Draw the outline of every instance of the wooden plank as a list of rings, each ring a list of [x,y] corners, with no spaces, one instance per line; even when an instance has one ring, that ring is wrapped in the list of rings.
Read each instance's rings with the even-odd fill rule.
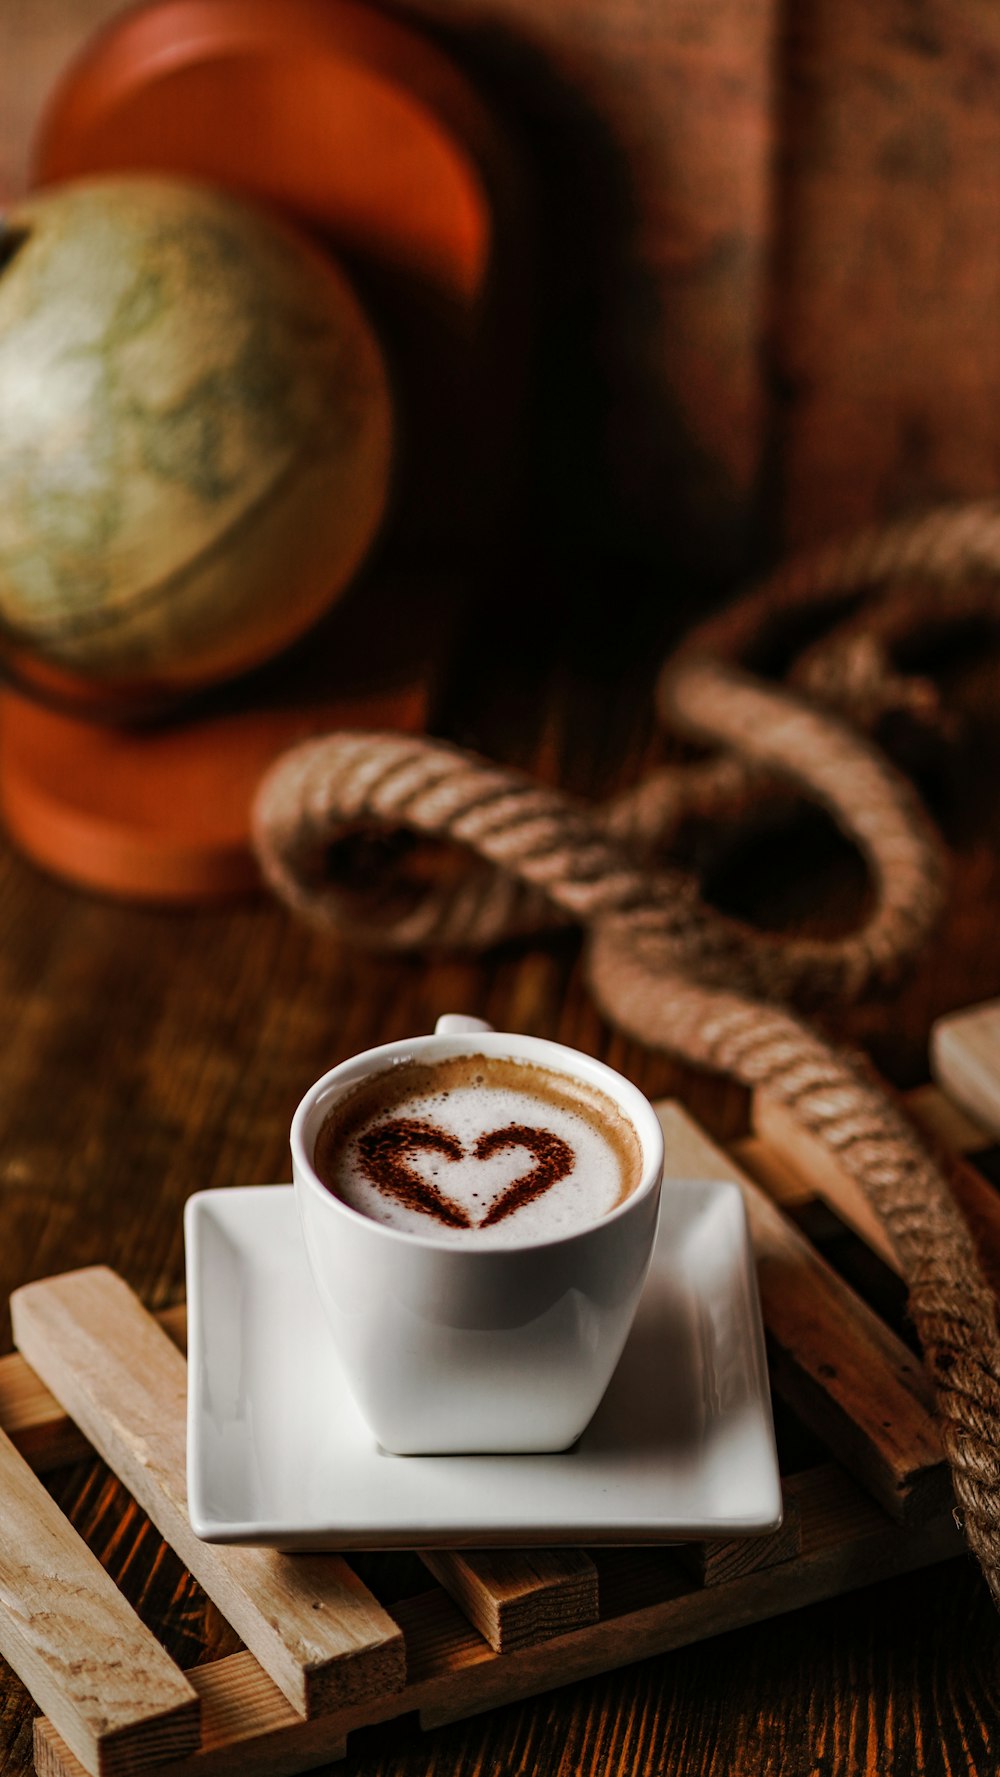
[[[0,1359],[0,1426],[19,1453],[37,1475],[64,1464],[85,1458],[91,1451],[87,1440],[18,1352]]]
[[[946,1163],[947,1177],[956,1201],[968,1223],[986,1279],[1000,1303],[1000,1193],[977,1171],[972,1163],[963,1159],[953,1159]]]
[[[584,1550],[564,1549],[461,1551],[435,1550],[422,1552],[423,1562],[495,1651],[505,1653],[551,1639],[598,1620],[598,1571]]]
[[[784,1106],[756,1093],[752,1102],[752,1122],[758,1137],[786,1166],[807,1182],[814,1194],[823,1198],[887,1265],[898,1273],[899,1261],[886,1230],[857,1183],[843,1168],[828,1147],[801,1127]]]
[[[184,1772],[197,1777],[283,1777],[343,1758],[346,1750],[346,1732],[327,1715],[307,1721],[296,1713],[250,1654],[240,1653],[195,1669],[188,1675],[202,1703],[202,1738],[199,1752],[164,1770],[162,1777]],[[48,1719],[39,1716],[34,1727],[34,1760],[37,1777],[56,1777],[56,1773],[82,1777],[87,1775]]]
[[[471,1622],[498,1652],[544,1640],[598,1618],[597,1572],[585,1552],[572,1550],[538,1551],[428,1552],[424,1558],[429,1569],[470,1618]],[[87,1455],[92,1447],[22,1355],[15,1353],[0,1361],[0,1422],[37,1474]],[[182,1304],[156,1317],[181,1350],[186,1345],[186,1310]]]
[[[918,1360],[833,1270],[751,1179],[674,1103],[657,1107],[665,1135],[668,1171],[684,1177],[727,1178],[741,1185],[748,1215],[770,1352],[772,1385],[895,1518],[912,1521],[941,1510],[950,1496],[950,1483],[931,1409],[932,1391]]]
[[[440,1678],[425,1685],[419,1708],[423,1726],[435,1726],[560,1683],[566,1683],[720,1633],[957,1553],[963,1545],[950,1513],[921,1527],[898,1527],[840,1470],[832,1465],[794,1479],[793,1493],[802,1512],[803,1548],[798,1559],[693,1591],[679,1568],[677,1581],[663,1585],[664,1596],[634,1608],[635,1583],[626,1583],[617,1599],[601,1573],[602,1595],[608,1593],[609,1613],[594,1629],[492,1664],[477,1663],[461,1672],[461,1687],[453,1680],[450,1698]],[[626,1553],[641,1567],[649,1552],[637,1549]],[[420,1651],[413,1649],[414,1670],[419,1670]]]
[[[1000,1000],[992,1000],[939,1018],[932,1026],[930,1038],[931,1071],[938,1085],[972,1120],[991,1132],[994,1137],[1000,1134]]]
[[[20,1353],[14,1352],[0,1359],[0,1427],[37,1475],[93,1454],[90,1443]],[[179,1350],[186,1351],[186,1304],[179,1304],[161,1312],[156,1318]]]
[[[954,1155],[972,1155],[990,1146],[993,1139],[986,1130],[943,1093],[936,1084],[929,1082],[906,1093],[902,1099],[906,1110],[923,1134],[944,1151]]]
[[[990,335],[997,304],[996,181],[1000,136],[995,78],[970,91],[963,82],[964,69],[995,69],[1000,50],[1000,9],[971,0],[952,0],[939,11],[901,14],[894,0],[816,0],[789,10],[780,40],[783,101],[773,200],[777,240],[768,339],[776,391],[773,444],[786,548],[850,530],[860,523],[993,489],[1000,441],[997,362]],[[964,922],[950,929],[940,957],[925,956],[921,979],[948,982],[974,971],[976,950],[992,963],[995,955],[974,923],[973,897],[984,876],[978,855],[979,877],[965,876]],[[920,1030],[922,1006],[916,993],[881,1012],[882,1029]],[[936,318],[961,312],[961,329],[952,330]]]
[[[859,1190],[829,1148],[800,1129],[789,1116],[770,1107],[765,1109],[754,1104],[754,1116],[767,1131],[768,1140],[786,1164],[797,1172],[807,1190],[811,1186],[842,1214],[845,1220]],[[936,1149],[957,1203],[969,1223],[986,1277],[1000,1300],[1000,1193],[965,1159],[947,1154],[931,1133],[930,1145]],[[898,1273],[899,1265],[890,1242],[883,1255]],[[945,1121],[938,1114],[934,1119],[939,1129]]]
[[[119,1777],[177,1759],[193,1751],[199,1741],[199,1700],[191,1685],[135,1614],[125,1598],[7,1438],[0,1433],[0,1651],[45,1710],[88,1772]]]
[[[761,1537],[748,1536],[734,1539],[722,1539],[677,1545],[674,1554],[685,1570],[702,1585],[716,1585],[726,1580],[781,1564],[801,1554],[802,1542],[801,1512],[797,1493],[783,1484],[784,1499],[782,1524],[778,1530]]]
[[[280,1777],[336,1757],[351,1730],[417,1710],[424,1726],[434,1726],[590,1676],[954,1555],[964,1546],[950,1514],[919,1527],[898,1526],[838,1467],[829,1465],[788,1480],[789,1498],[799,1509],[803,1540],[800,1556],[772,1568],[734,1576],[711,1587],[698,1587],[660,1550],[601,1551],[602,1609],[600,1621],[550,1642],[501,1655],[488,1648],[441,1590],[407,1600],[397,1607],[406,1642],[410,1680],[404,1691],[308,1723],[298,1719],[258,1665],[242,1653],[192,1673],[203,1700],[203,1751],[172,1766],[162,1777]],[[41,1777],[82,1777],[49,1721],[36,1723],[36,1765]]]
[[[906,1111],[915,1121],[945,1170],[954,1196],[970,1227],[984,1273],[1000,1304],[1000,1192],[978,1168],[994,1145],[992,1138],[933,1084],[904,1095],[901,1102]]]
[[[598,1619],[597,1569],[583,1551],[563,1549],[548,1551],[426,1551],[424,1563],[494,1649],[504,1651],[542,1641]],[[21,1355],[17,1352],[0,1361],[0,1425],[11,1433],[37,1473],[88,1453],[89,1443]],[[767,1537],[685,1545],[684,1559],[690,1571],[704,1583],[714,1583],[718,1577],[785,1559],[798,1549],[798,1521],[786,1515],[781,1531]],[[182,1349],[185,1342],[186,1314],[183,1305],[157,1317]]]
[[[812,1184],[786,1162],[780,1154],[758,1136],[749,1136],[729,1145],[729,1151],[741,1169],[766,1190],[769,1197],[782,1208],[791,1213],[815,1202],[816,1192]]]
[[[187,1515],[185,1462],[186,1366],[179,1352],[121,1279],[103,1266],[24,1286],[10,1298],[15,1338],[24,1355],[130,1490],[163,1535],[297,1710],[309,1715],[400,1687],[404,1681],[404,1651],[399,1629],[341,1557],[287,1557],[270,1550],[207,1545],[194,1535]]]

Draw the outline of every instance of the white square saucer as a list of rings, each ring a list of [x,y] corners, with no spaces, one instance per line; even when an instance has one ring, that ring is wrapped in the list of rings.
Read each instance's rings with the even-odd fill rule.
[[[558,1455],[394,1456],[379,1448],[350,1397],[307,1267],[292,1186],[269,1186],[206,1191],[188,1199],[185,1218],[189,1336],[188,1483],[191,1526],[205,1540],[303,1550],[643,1543],[744,1535],[778,1528],[781,1497],[756,1280],[741,1193],[732,1183],[670,1180],[664,1183],[658,1236],[648,1279],[629,1342],[598,1412],[574,1448]]]

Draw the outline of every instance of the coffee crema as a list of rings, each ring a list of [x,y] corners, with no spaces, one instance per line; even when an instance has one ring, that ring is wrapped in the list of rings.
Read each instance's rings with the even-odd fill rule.
[[[330,1109],[317,1137],[313,1165],[324,1186],[360,1214],[394,1228],[463,1244],[514,1245],[564,1236],[601,1219],[634,1192],[642,1176],[642,1150],[633,1126],[609,1096],[586,1083],[552,1069],[505,1057],[463,1054],[431,1062],[403,1061],[360,1082]]]

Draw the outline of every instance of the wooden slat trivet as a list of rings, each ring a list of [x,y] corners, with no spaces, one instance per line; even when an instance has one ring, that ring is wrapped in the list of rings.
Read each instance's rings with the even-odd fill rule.
[[[337,1757],[353,1729],[417,1710],[424,1727],[441,1723],[944,1558],[962,1546],[949,1509],[933,1513],[945,1476],[919,1383],[910,1376],[911,1355],[746,1174],[751,1168],[793,1213],[810,1208],[817,1182],[756,1135],[740,1147],[740,1165],[719,1149],[676,1107],[666,1107],[672,1170],[692,1176],[735,1177],[744,1189],[758,1258],[775,1387],[868,1488],[867,1492],[836,1463],[785,1477],[786,1525],[773,1537],[716,1541],[674,1550],[432,1552],[423,1557],[449,1586],[394,1604],[387,1614],[405,1649],[406,1682],[336,1703],[327,1694],[309,1719],[292,1706],[250,1651],[207,1664],[188,1675],[203,1717],[199,1751],[162,1764],[163,1777],[277,1777]],[[86,1446],[21,1356],[0,1360],[0,1413],[37,1469]],[[63,1301],[76,1293],[72,1276],[36,1286],[29,1332],[61,1395],[83,1387],[73,1411],[100,1415],[120,1391],[85,1379],[90,1365],[63,1358]],[[99,1769],[92,1755],[82,1765],[50,1719],[36,1724],[36,1765],[53,1776]],[[120,1281],[112,1278],[106,1300],[127,1301],[162,1358],[170,1343]],[[135,1444],[130,1402],[123,1423],[102,1447],[122,1473],[120,1442]],[[343,1557],[272,1556],[277,1568],[349,1566]],[[874,1425],[865,1397],[873,1391],[895,1403],[892,1427]],[[182,1340],[183,1313],[170,1310],[170,1333]],[[144,1504],[141,1472],[122,1474]],[[254,1556],[264,1551],[213,1549],[210,1556]],[[874,1488],[893,1509],[896,1522],[870,1494]],[[173,1511],[178,1510],[175,1472],[169,1481]],[[848,1353],[828,1344],[847,1335]],[[818,1301],[820,1332],[809,1323]],[[69,1320],[78,1336],[79,1304]]]
[[[402,1687],[405,1675],[402,1641],[397,1627],[341,1557],[308,1557],[292,1562],[270,1550],[209,1545],[191,1531],[186,1502],[186,1365],[174,1345],[119,1277],[104,1267],[95,1267],[21,1288],[10,1299],[16,1344],[130,1491],[295,1708],[307,1715]]]
[[[497,1651],[546,1639],[597,1619],[597,1580],[592,1564],[581,1551],[532,1551],[527,1554],[437,1550],[422,1556],[434,1576],[461,1604],[469,1618]],[[0,1424],[40,1474],[89,1453],[89,1442],[21,1354],[15,1354],[0,1360]],[[159,1317],[164,1330],[179,1348],[186,1343],[186,1310],[181,1306]],[[175,1439],[173,1484],[179,1484]]]
[[[783,1489],[783,1520],[779,1529],[765,1537],[728,1538],[677,1545],[675,1551],[677,1559],[686,1572],[702,1586],[716,1586],[730,1579],[789,1561],[801,1554],[802,1542],[801,1515],[797,1493],[786,1485]]]
[[[588,1555],[578,1550],[480,1551],[421,1550],[421,1559],[492,1647],[500,1653],[530,1642],[539,1642],[598,1620],[597,1573]],[[92,1447],[20,1352],[0,1359],[0,1423],[39,1475],[87,1455]],[[688,1570],[704,1584],[790,1558],[797,1552],[799,1530],[796,1504],[786,1499],[782,1529],[766,1538],[722,1539],[679,1546],[678,1555]],[[180,1348],[185,1344],[186,1314],[182,1305],[156,1317]]]
[[[461,1605],[468,1617],[496,1651],[540,1641],[596,1620],[598,1611],[596,1571],[584,1552],[564,1549],[556,1551],[460,1551],[434,1550],[421,1555],[432,1574]],[[90,1454],[89,1441],[20,1353],[0,1358],[0,1424],[38,1475]],[[180,1350],[186,1345],[186,1310],[183,1304],[156,1317]],[[693,1544],[691,1562],[705,1570],[717,1567],[727,1545],[718,1545],[719,1555],[703,1560]]]
[[[772,1385],[895,1518],[917,1520],[946,1509],[950,1496],[949,1476],[931,1410],[931,1389],[918,1359],[817,1253],[803,1235],[725,1152],[717,1148],[677,1104],[659,1107],[670,1171],[691,1178],[728,1178],[741,1185],[748,1214],[769,1348]]]
[[[192,1686],[159,1645],[5,1435],[0,1435],[0,1652],[14,1666],[77,1755],[103,1777],[116,1777],[192,1753],[199,1743],[199,1701]]]
[[[598,1621],[598,1575],[593,1562],[582,1549],[540,1549],[533,1551],[463,1551],[429,1550],[421,1553],[425,1564],[495,1651],[503,1653],[538,1643]]]
[[[433,1727],[764,1618],[951,1555],[962,1545],[950,1517],[923,1529],[895,1527],[848,1477],[831,1465],[795,1479],[804,1532],[801,1554],[794,1562],[735,1578],[712,1588],[697,1588],[669,1554],[655,1564],[652,1586],[642,1586],[649,1564],[647,1550],[599,1552],[605,1597],[600,1623],[544,1645],[500,1656],[491,1651],[442,1592],[423,1595],[395,1607],[405,1637],[410,1681],[404,1691],[379,1702],[303,1723],[248,1656],[236,1655],[190,1674],[201,1692],[207,1751],[167,1768],[162,1777],[270,1777],[336,1758],[353,1728],[416,1711],[423,1727]],[[47,1777],[81,1777],[81,1766],[69,1755],[50,1722],[36,1724],[36,1766]]]

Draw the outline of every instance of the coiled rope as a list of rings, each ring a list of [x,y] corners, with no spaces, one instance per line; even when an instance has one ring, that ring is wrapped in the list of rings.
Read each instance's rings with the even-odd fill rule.
[[[260,785],[254,812],[255,843],[266,879],[287,904],[313,923],[381,948],[480,947],[562,921],[584,927],[587,980],[605,1016],[638,1040],[731,1077],[783,1104],[798,1123],[831,1149],[882,1218],[909,1288],[909,1308],[936,1392],[941,1434],[967,1536],[1000,1606],[1000,1347],[994,1302],[963,1220],[937,1163],[859,1058],[835,1050],[792,1008],[844,1003],[889,986],[918,955],[942,909],[946,871],[943,847],[912,786],[860,731],[896,708],[934,726],[947,723],[932,683],[898,665],[896,653],[918,623],[1000,622],[1000,504],[990,502],[937,511],[864,533],[796,560],[693,633],[660,673],[656,706],[665,726],[720,748],[705,764],[665,767],[605,806],[588,806],[525,776],[439,742],[404,735],[343,732],[307,742],[277,760]],[[873,889],[860,929],[830,941],[763,934],[707,906],[692,874],[656,861],[683,818],[726,818],[778,780],[823,807],[864,857]],[[742,663],[817,609],[837,619],[830,636],[793,654],[784,685],[751,676]],[[431,840],[441,865],[427,867]]]

